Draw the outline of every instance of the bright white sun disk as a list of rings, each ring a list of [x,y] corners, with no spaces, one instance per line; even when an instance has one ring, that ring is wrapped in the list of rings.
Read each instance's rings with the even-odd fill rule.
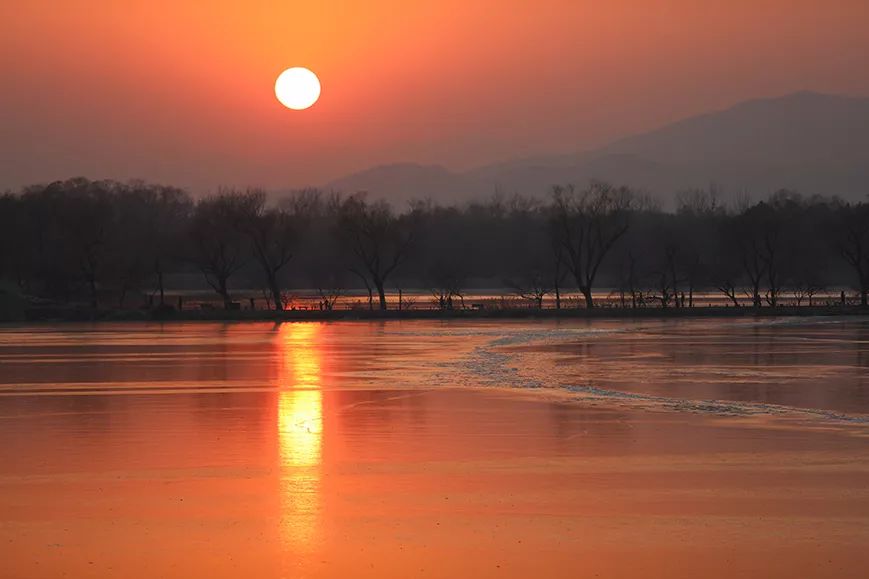
[[[321,93],[321,87],[318,77],[309,69],[302,67],[294,67],[286,70],[279,75],[275,83],[275,93],[278,100],[286,107],[295,110],[304,110],[316,103]]]

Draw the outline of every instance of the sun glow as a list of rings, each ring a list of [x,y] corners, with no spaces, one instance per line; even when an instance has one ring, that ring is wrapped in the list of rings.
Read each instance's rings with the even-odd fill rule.
[[[281,469],[281,482],[283,502],[282,533],[285,542],[294,549],[311,548],[317,539],[320,503],[320,469],[322,458],[322,429],[323,413],[322,406],[321,345],[318,339],[321,328],[320,324],[283,324],[279,331],[281,359],[280,365],[278,409],[278,435]]]
[[[314,105],[320,97],[321,87],[318,77],[311,70],[301,67],[295,67],[286,70],[279,75],[275,83],[275,93],[278,101],[288,108],[295,110],[304,110]]]

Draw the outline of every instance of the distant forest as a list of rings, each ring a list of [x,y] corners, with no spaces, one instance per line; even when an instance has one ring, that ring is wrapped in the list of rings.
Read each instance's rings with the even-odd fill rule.
[[[78,178],[0,195],[0,276],[26,296],[55,303],[80,303],[92,308],[173,308],[165,294],[178,288],[170,280],[201,279],[227,309],[239,308],[232,289],[259,289],[268,308],[284,309],[289,288],[309,288],[319,295],[321,308],[330,309],[348,288],[367,289],[369,308],[388,308],[387,293],[404,287],[430,291],[434,306],[446,309],[464,307],[463,296],[471,289],[500,287],[542,308],[545,299],[556,307],[596,307],[594,295],[605,288],[623,307],[694,307],[698,291],[718,291],[732,306],[775,307],[785,301],[809,305],[820,293],[846,288],[856,292],[865,307],[869,290],[869,205],[781,191],[764,200],[722,204],[714,187],[677,193],[674,212],[666,212],[647,197],[628,188],[593,182],[584,187],[555,186],[548,197],[499,196],[458,206],[442,206],[424,199],[399,209],[367,198],[364,194],[344,195],[305,189],[276,199],[259,190],[227,190],[196,200],[182,189],[139,182],[122,183]],[[581,297],[568,303],[567,292]]]

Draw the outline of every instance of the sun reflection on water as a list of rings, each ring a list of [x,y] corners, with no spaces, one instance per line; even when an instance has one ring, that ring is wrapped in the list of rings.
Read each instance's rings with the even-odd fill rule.
[[[282,518],[281,531],[283,541],[290,550],[311,549],[318,540],[319,524],[323,418],[322,403],[322,360],[321,325],[313,323],[290,323],[279,327],[279,356],[278,440],[279,444]]]

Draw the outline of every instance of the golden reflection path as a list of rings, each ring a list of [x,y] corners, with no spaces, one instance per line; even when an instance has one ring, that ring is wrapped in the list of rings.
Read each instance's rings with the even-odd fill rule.
[[[322,401],[322,346],[321,337],[322,325],[318,323],[284,323],[279,328],[279,364],[278,385],[280,389],[277,408],[278,441],[280,461],[281,535],[285,546],[293,552],[313,549],[319,539],[321,476],[323,416]]]

